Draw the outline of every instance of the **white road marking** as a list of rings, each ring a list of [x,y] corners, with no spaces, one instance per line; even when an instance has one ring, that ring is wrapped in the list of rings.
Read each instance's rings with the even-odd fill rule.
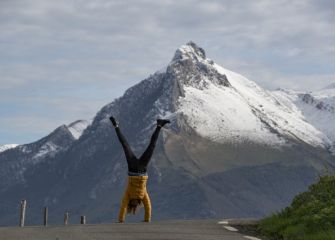
[[[244,236],[244,238],[252,240],[262,240],[260,239],[255,237],[249,236]]]
[[[229,226],[223,226],[224,228],[230,231],[237,232],[238,230],[236,228]]]
[[[228,225],[228,221],[219,221],[218,224],[221,224]]]

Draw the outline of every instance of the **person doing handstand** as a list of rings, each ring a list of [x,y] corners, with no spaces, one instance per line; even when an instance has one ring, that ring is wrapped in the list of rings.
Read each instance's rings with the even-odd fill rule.
[[[149,196],[147,192],[146,186],[148,178],[147,171],[147,167],[153,154],[159,134],[160,130],[166,124],[171,122],[165,119],[157,119],[157,125],[155,130],[151,138],[149,145],[140,158],[137,158],[132,151],[128,143],[123,135],[115,118],[111,115],[110,119],[115,129],[118,138],[123,148],[126,158],[128,166],[128,184],[122,200],[118,220],[120,222],[124,222],[126,213],[131,213],[135,214],[139,206],[144,205],[145,212],[144,221],[149,223],[151,219],[151,204]]]

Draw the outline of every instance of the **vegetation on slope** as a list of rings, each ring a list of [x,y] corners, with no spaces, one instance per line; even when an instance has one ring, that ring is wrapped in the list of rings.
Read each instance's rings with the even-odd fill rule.
[[[260,230],[263,235],[267,236],[271,239],[278,240],[301,240],[299,239],[308,240],[335,240],[335,176],[322,176],[317,183],[310,186],[307,192],[302,193],[295,197],[291,205],[280,212],[262,220],[259,225]]]

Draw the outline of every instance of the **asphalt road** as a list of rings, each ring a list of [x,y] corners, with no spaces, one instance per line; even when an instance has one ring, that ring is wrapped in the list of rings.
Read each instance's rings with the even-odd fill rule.
[[[76,225],[66,226],[30,227],[18,228],[20,227],[4,227],[0,228],[0,240],[106,240],[128,240],[132,239],[141,240],[223,240],[238,240],[255,239],[235,231],[226,223],[222,221],[220,225],[217,220],[191,220],[189,221],[169,221],[146,223],[119,223],[92,225]]]

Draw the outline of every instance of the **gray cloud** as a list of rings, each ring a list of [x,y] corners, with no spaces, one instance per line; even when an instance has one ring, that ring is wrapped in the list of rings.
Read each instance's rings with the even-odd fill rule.
[[[91,118],[101,106],[122,94],[124,90],[165,65],[170,61],[176,48],[192,39],[206,50],[208,56],[220,64],[246,76],[267,88],[287,87],[297,89],[316,89],[335,81],[335,34],[333,30],[334,14],[334,1],[328,0],[315,1],[311,0],[246,1],[238,0],[207,1],[203,0],[160,1],[114,0],[1,0],[0,5],[0,112],[2,119],[1,128],[22,129],[25,121],[12,121],[16,117],[32,119],[40,124],[29,128],[43,136],[62,123],[68,123],[79,118]],[[11,133],[5,133],[0,143],[6,143]],[[57,116],[46,109],[57,109]],[[17,142],[28,141],[18,139]]]

